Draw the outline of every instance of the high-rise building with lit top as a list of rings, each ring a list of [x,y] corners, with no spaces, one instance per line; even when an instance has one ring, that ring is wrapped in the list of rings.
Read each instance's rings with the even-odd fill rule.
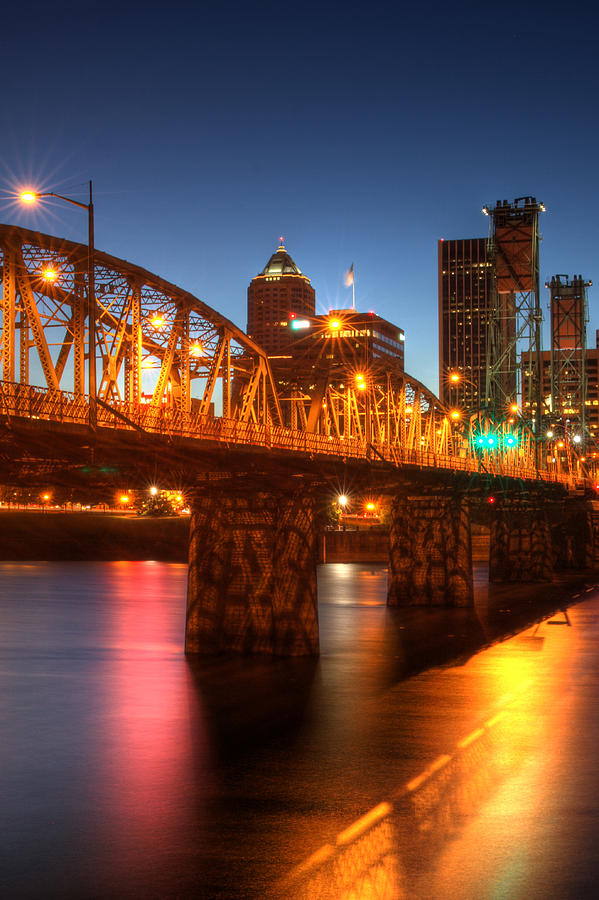
[[[289,327],[290,320],[295,317],[315,316],[315,292],[308,277],[304,275],[288,253],[281,238],[280,246],[270,258],[264,268],[251,282],[248,288],[248,313],[247,332],[249,336],[265,349],[269,355],[275,355],[286,350],[295,337]]]

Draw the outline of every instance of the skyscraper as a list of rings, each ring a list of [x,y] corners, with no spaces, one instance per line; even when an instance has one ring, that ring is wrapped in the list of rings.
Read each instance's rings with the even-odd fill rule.
[[[247,332],[249,336],[265,349],[270,356],[286,350],[295,337],[289,326],[290,318],[315,315],[315,292],[308,278],[301,271],[288,253],[281,238],[280,246],[270,258],[264,268],[251,282],[248,288],[248,315]]]
[[[478,409],[484,404],[486,375],[488,330],[492,311],[492,263],[488,260],[486,238],[455,239],[438,241],[439,294],[439,396],[443,402],[473,410]],[[459,381],[451,381],[449,376],[453,373],[460,375]]]

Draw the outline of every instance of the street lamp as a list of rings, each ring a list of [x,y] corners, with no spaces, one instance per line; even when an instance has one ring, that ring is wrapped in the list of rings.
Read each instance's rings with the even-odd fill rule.
[[[54,197],[77,207],[87,210],[88,214],[88,378],[89,400],[89,424],[91,429],[95,431],[97,424],[96,381],[96,326],[95,279],[94,241],[94,212],[92,192],[92,181],[89,180],[89,203],[84,203],[64,196],[54,192],[40,192],[29,190],[23,191],[20,196],[22,202],[27,205],[34,205],[41,197]]]

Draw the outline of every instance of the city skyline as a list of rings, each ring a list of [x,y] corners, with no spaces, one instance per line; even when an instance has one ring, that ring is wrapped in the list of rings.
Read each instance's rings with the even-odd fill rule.
[[[437,392],[437,240],[486,236],[488,225],[481,206],[532,194],[548,207],[541,219],[541,301],[545,313],[544,346],[549,347],[546,280],[561,272],[595,281],[596,228],[591,199],[597,181],[593,147],[596,122],[587,107],[598,79],[591,43],[597,16],[582,5],[557,13],[537,4],[523,11],[515,4],[504,4],[499,12],[466,6],[451,12],[439,4],[422,11],[391,10],[384,5],[344,18],[331,8],[284,10],[273,4],[248,12],[238,8],[232,25],[228,12],[200,11],[181,4],[168,19],[156,11],[120,10],[118,19],[76,13],[65,50],[63,25],[48,11],[34,18],[13,8],[8,12],[0,65],[7,85],[0,201],[0,220],[84,242],[86,226],[77,212],[48,202],[38,209],[22,209],[13,194],[26,185],[84,198],[88,178],[94,179],[97,248],[144,267],[196,295],[245,330],[247,285],[261,270],[283,234],[289,252],[316,289],[316,313],[351,306],[351,289],[344,286],[344,274],[355,265],[357,308],[374,311],[406,331],[406,370]],[[577,65],[555,66],[564,35],[575,29]],[[599,322],[591,287],[589,343]],[[24,66],[22,45],[14,36],[28,34]]]

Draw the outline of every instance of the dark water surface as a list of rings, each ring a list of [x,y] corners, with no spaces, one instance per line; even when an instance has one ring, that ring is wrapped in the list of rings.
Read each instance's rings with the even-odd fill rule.
[[[446,754],[518,684],[492,661],[486,669],[467,662],[479,648],[559,605],[560,588],[519,595],[510,587],[489,600],[484,571],[480,569],[475,610],[388,610],[385,605],[386,571],[382,566],[329,565],[318,570],[322,656],[318,661],[218,657],[189,663],[182,653],[186,580],[185,566],[152,562],[0,564],[0,896],[12,897],[263,897],[276,890],[279,896],[367,897],[446,896],[427,884],[407,889],[388,853],[390,820],[358,854],[368,879],[356,874],[355,859],[338,883],[311,862],[297,881],[280,881],[323,845],[339,847],[338,834],[420,774],[440,754]],[[438,795],[435,809],[447,804],[447,794]]]

